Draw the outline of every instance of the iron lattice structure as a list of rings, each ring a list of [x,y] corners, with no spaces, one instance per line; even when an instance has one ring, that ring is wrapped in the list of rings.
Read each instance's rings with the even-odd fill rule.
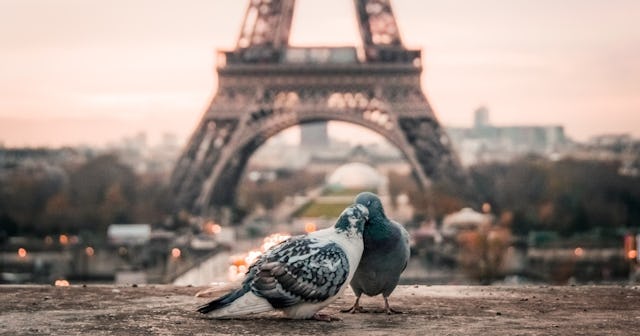
[[[431,179],[448,178],[457,183],[465,183],[465,176],[451,148],[449,139],[440,125],[421,88],[420,78],[422,71],[421,51],[408,49],[403,45],[389,0],[354,0],[362,41],[362,50],[355,47],[318,47],[296,48],[288,44],[295,0],[250,0],[235,50],[218,52],[218,89],[177,163],[171,178],[171,186],[179,207],[192,213],[215,218],[224,222],[224,212],[234,204],[236,187],[246,164],[252,153],[270,137],[291,126],[310,122],[336,120],[360,125],[378,133],[390,141],[404,154],[421,186],[428,188]]]

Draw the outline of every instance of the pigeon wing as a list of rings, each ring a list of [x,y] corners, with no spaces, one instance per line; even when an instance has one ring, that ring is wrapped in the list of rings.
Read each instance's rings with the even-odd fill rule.
[[[396,222],[391,222],[397,227],[398,227],[401,233],[401,244],[403,245],[404,249],[404,256],[403,254],[404,261],[404,265],[402,269],[403,272],[406,268],[411,254],[410,247],[410,241],[409,234],[403,226]]]
[[[300,303],[310,303],[323,301],[337,294],[348,277],[349,267],[347,255],[338,245],[332,242],[315,238],[301,237],[294,237],[282,243],[261,258],[248,272],[253,274],[250,286],[253,293],[266,299],[276,308],[285,308]]]

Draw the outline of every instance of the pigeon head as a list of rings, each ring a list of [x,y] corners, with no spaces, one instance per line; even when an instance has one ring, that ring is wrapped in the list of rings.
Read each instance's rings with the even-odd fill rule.
[[[386,218],[382,204],[380,198],[376,194],[369,192],[363,192],[358,194],[355,199],[355,203],[365,206],[368,210],[372,218],[376,218],[379,216]]]
[[[355,204],[350,206],[349,206],[343,211],[335,225],[336,231],[339,233],[347,232],[346,233],[349,237],[353,236],[357,234],[361,235],[364,231],[364,226],[368,219],[369,213],[366,207],[359,204]]]

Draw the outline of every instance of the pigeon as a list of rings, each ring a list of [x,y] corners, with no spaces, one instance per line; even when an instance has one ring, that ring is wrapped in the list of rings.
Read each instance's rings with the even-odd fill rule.
[[[385,310],[387,314],[397,313],[401,312],[391,308],[387,299],[397,286],[400,276],[406,267],[410,257],[409,234],[400,224],[387,218],[380,200],[378,196],[370,192],[363,192],[356,196],[355,202],[367,207],[369,211],[369,218],[363,236],[365,248],[359,265],[354,276],[351,280],[350,285],[356,296],[356,301],[352,307],[341,311],[353,313],[366,311],[359,305],[360,298],[363,293],[370,297],[382,294],[385,304]]]
[[[314,319],[328,321],[336,318],[317,312],[339,297],[346,288],[354,274],[364,249],[363,238],[364,227],[368,217],[368,211],[366,207],[354,204],[345,209],[333,227],[290,238],[271,248],[264,253],[249,267],[245,278],[240,287],[231,291],[224,295],[197,308],[197,311],[213,318],[233,318],[275,310],[283,312],[285,316],[294,319]]]

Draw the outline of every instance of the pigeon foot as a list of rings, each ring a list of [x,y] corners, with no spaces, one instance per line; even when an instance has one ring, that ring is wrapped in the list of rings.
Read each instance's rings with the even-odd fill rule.
[[[387,297],[384,297],[385,305],[385,311],[387,315],[398,314],[404,314],[404,312],[397,310],[394,309],[390,307],[388,301]]]
[[[340,310],[341,313],[352,313],[350,314],[359,313],[366,313],[367,311],[360,306],[359,303],[360,297],[358,296],[353,306],[347,309]]]
[[[353,314],[358,313],[367,313],[368,311],[358,305],[355,305],[347,309],[343,309],[339,311],[342,313],[349,313]]]
[[[405,312],[401,311],[388,307],[386,310],[386,314],[388,315],[399,314],[405,314]]]

